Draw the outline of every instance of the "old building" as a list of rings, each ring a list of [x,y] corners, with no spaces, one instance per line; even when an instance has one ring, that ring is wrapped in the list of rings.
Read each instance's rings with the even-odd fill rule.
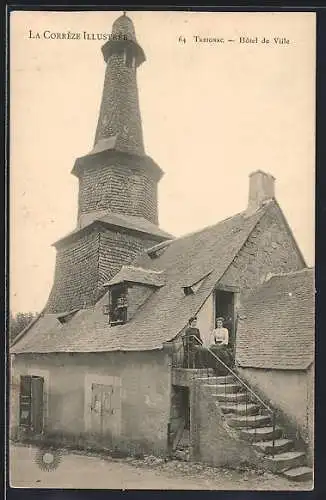
[[[101,285],[115,274],[123,264],[130,262],[142,250],[172,237],[158,227],[157,185],[163,173],[159,166],[145,154],[138,98],[137,79],[137,69],[145,60],[144,52],[137,42],[133,25],[128,16],[122,16],[113,23],[112,33],[117,39],[112,38],[101,48],[106,66],[103,92],[93,150],[86,155],[77,159],[71,173],[79,180],[78,217],[76,229],[55,243],[57,251],[54,282],[45,311],[50,313],[65,312],[77,308],[94,305],[103,291]]]
[[[245,378],[252,387],[256,388],[266,396],[284,417],[285,422],[289,419],[288,436],[295,430],[308,445],[310,456],[313,457],[314,384],[314,273],[312,268],[305,268],[294,273],[272,275],[245,300],[241,310],[237,333],[236,357],[240,376]]]
[[[127,16],[122,16],[113,24],[113,34],[127,34],[128,41],[108,41],[102,49],[107,66],[99,121],[93,151],[76,162],[73,172],[78,176],[80,184],[78,224],[76,230],[57,243],[57,258],[54,283],[46,309],[15,341],[12,347],[11,436],[50,439],[60,443],[70,442],[138,453],[171,454],[188,435],[191,458],[219,465],[251,460],[259,462],[270,452],[264,464],[273,471],[284,471],[296,478],[304,478],[312,472],[303,466],[309,461],[304,449],[293,450],[294,440],[283,437],[270,405],[281,406],[284,411],[283,420],[293,424],[292,411],[268,390],[268,382],[259,383],[259,374],[253,382],[247,369],[275,369],[282,358],[273,351],[275,345],[267,342],[273,329],[272,319],[264,323],[264,303],[259,315],[245,324],[244,310],[250,311],[276,280],[270,275],[305,276],[306,265],[275,196],[275,177],[260,170],[252,173],[249,182],[248,206],[240,213],[204,229],[180,238],[173,238],[158,227],[156,189],[162,171],[144,153],[136,83],[136,68],[144,61],[144,53],[137,43],[132,22]],[[226,318],[235,365],[225,376],[216,378],[207,364],[199,370],[183,366],[184,355],[182,337],[190,317],[198,317],[198,325],[206,347],[218,316]],[[301,330],[295,310],[300,307],[300,300],[295,298],[300,288],[287,278],[293,298],[293,336]],[[274,338],[280,351],[289,352],[282,334],[292,326],[280,319]],[[313,324],[304,324],[303,350],[313,339]],[[279,301],[277,287],[272,298],[285,321],[286,302]],[[256,333],[255,341],[260,342],[260,359],[255,345],[246,352],[252,331]],[[304,370],[309,366],[305,360],[295,368]],[[292,369],[290,360],[288,366],[278,365],[281,370]],[[305,445],[312,439],[307,432]],[[308,304],[313,304],[313,289]],[[246,382],[239,378],[242,371]],[[211,355],[210,349],[200,349]],[[228,422],[226,415],[234,415]]]

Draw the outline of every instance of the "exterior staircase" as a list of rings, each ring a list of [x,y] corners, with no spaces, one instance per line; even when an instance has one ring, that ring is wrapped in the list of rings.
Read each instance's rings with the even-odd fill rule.
[[[313,476],[313,470],[307,466],[307,460],[305,452],[297,449],[297,443],[291,439],[287,439],[282,428],[276,424],[272,416],[258,400],[253,398],[251,393],[232,375],[209,377],[198,378],[202,387],[225,416],[225,422],[228,427],[238,439],[248,441],[253,448],[263,468],[273,473],[282,475],[293,481],[304,481],[311,480]]]

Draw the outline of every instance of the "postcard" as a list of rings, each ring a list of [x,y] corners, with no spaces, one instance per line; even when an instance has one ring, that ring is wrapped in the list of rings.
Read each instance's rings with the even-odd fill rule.
[[[66,12],[13,10],[10,15],[10,392],[10,485],[14,488],[213,490],[312,490],[314,458],[314,368],[315,346],[314,315],[315,93],[316,65],[316,15],[311,12],[224,12],[114,11]]]

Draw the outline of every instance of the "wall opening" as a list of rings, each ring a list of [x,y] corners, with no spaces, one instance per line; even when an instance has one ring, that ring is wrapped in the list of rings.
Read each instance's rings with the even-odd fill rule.
[[[235,310],[235,296],[234,292],[221,290],[216,290],[214,300],[214,312],[215,316],[214,321],[215,325],[213,326],[216,327],[216,319],[220,317],[224,318],[223,326],[228,329],[229,335],[229,344],[230,348],[234,351],[235,347],[236,323]]]
[[[190,393],[188,387],[180,386],[172,386],[171,403],[170,426],[169,424],[170,432],[170,441],[172,450],[175,450],[181,442],[189,441],[190,423]]]

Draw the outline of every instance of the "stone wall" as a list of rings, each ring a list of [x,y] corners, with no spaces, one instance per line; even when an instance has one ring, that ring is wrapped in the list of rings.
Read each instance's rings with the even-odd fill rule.
[[[285,273],[298,270],[305,267],[304,263],[292,239],[286,229],[279,211],[276,207],[272,210],[270,209],[262,218],[250,236],[247,241],[217,284],[217,288],[223,290],[227,290],[233,287],[241,291],[235,294],[235,312],[241,307],[241,301],[254,289],[261,284],[269,273]],[[197,313],[198,324],[204,344],[209,344],[210,334],[214,326],[215,307],[214,300],[214,293],[212,293],[205,302]]]
[[[240,296],[240,301],[253,289],[258,286],[265,280],[268,273],[286,273],[302,269],[305,265],[293,241],[285,227],[282,217],[278,208],[274,206],[268,210],[256,227],[241,250],[223,276],[218,284],[221,289],[224,286],[235,286],[240,287],[241,291]]]
[[[167,432],[170,413],[170,393],[171,389],[170,372],[167,355],[160,351],[145,352],[81,353],[68,354],[64,353],[41,355],[17,355],[13,363],[13,371],[11,397],[11,436],[18,436],[19,381],[21,375],[40,375],[45,378],[46,402],[45,407],[46,417],[45,437],[58,443],[72,442],[78,444],[90,444],[95,447],[116,447],[121,450],[147,453],[164,454],[167,448]],[[116,406],[119,410],[106,420],[102,430],[96,424],[97,415],[93,411],[91,402],[92,384],[113,385],[118,388],[118,399]]]
[[[121,160],[115,159],[113,166],[108,158],[102,165],[97,162],[93,162],[93,165],[84,169],[82,174],[79,179],[79,184],[78,217],[86,214],[103,210],[124,214],[142,217],[156,224],[158,220],[157,193],[157,181],[151,178],[144,168],[140,166],[136,168],[129,166]]]
[[[210,465],[219,467],[224,466],[234,467],[249,463],[258,464],[257,456],[250,445],[243,441],[239,440],[235,432],[226,425],[226,418],[209,391],[204,389],[200,381],[194,381],[190,393],[190,413],[191,457],[193,461],[203,462]]]
[[[157,244],[157,239],[151,239],[150,235],[137,234],[126,230],[122,232],[107,229],[94,227],[91,233],[86,231],[77,236],[71,241],[58,248],[57,252],[54,278],[54,282],[46,308],[47,313],[70,311],[75,308],[88,307],[94,305],[104,291],[102,285],[115,275],[124,264],[129,264],[143,250]]]

